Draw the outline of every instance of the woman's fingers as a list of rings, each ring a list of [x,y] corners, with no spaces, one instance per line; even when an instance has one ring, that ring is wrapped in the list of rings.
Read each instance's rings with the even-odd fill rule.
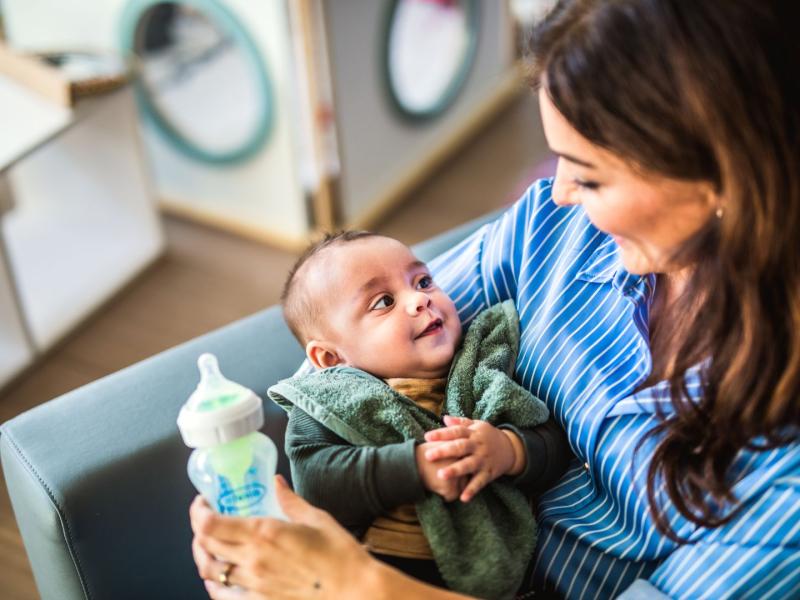
[[[250,551],[247,545],[239,544],[230,544],[219,540],[213,537],[205,536],[198,534],[195,539],[204,550],[224,563],[243,564],[250,556]]]
[[[475,457],[471,455],[437,471],[438,477],[445,480],[477,472],[481,466],[480,461]]]
[[[204,498],[200,495],[196,495],[191,504],[189,509],[190,519],[194,522],[196,518],[200,518],[210,512],[213,512]]]
[[[192,554],[199,574],[203,579],[215,577],[212,571],[213,567],[212,563],[214,559],[199,543],[196,537],[192,541]]]
[[[448,441],[470,436],[470,432],[467,426],[461,425],[453,425],[455,426],[441,428],[426,432],[425,435],[425,440],[429,442]]]
[[[190,507],[190,518],[192,530],[197,534],[205,536],[212,536],[218,539],[232,543],[244,543],[251,539],[257,528],[257,523],[252,519],[226,516],[215,513],[201,496],[197,496]]]
[[[474,452],[474,444],[469,438],[459,438],[452,441],[440,443],[436,446],[425,451],[425,459],[432,462],[448,458],[455,459],[465,456]]]
[[[201,578],[207,581],[220,582],[224,573],[229,586],[236,586],[247,587],[248,582],[243,569],[233,562],[228,562],[215,557],[196,537],[192,543],[192,551],[195,562],[198,568],[198,572]]]
[[[239,587],[227,587],[217,582],[206,580],[204,583],[209,596],[213,600],[248,600],[265,597],[262,595],[257,595]]]

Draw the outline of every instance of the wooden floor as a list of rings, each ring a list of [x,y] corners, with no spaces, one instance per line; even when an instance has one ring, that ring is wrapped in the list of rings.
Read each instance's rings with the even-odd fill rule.
[[[25,375],[0,392],[0,422],[52,398],[144,358],[275,303],[285,275],[295,256],[197,225],[166,218],[167,251],[161,259]],[[536,173],[535,166],[548,157],[532,94],[525,94],[409,198],[378,230],[411,245],[500,206],[515,201]],[[32,600],[38,596],[3,481],[0,492],[0,596],[5,600]]]

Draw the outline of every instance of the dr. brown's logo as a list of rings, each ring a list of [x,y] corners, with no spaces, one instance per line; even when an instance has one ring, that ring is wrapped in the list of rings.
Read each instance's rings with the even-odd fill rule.
[[[264,497],[266,493],[266,488],[263,484],[257,483],[250,483],[243,486],[225,492],[219,497],[218,502],[221,514],[227,514],[236,513],[243,510],[257,505]]]

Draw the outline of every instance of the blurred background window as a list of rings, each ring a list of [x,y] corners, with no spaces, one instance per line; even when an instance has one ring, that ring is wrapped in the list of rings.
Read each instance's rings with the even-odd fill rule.
[[[461,89],[472,64],[478,39],[478,21],[479,11],[475,0],[396,0],[390,7],[385,52],[386,61],[384,66],[390,94],[400,111],[410,117],[425,118],[439,115],[450,104]]]
[[[212,162],[234,162],[248,158],[259,150],[267,140],[272,123],[273,103],[272,87],[265,65],[245,28],[221,5],[213,1],[157,2],[142,12],[130,11],[136,20],[123,23],[133,33],[125,36],[140,61],[141,76],[139,91],[143,106],[148,116],[155,121],[158,130],[176,146],[195,158]]]

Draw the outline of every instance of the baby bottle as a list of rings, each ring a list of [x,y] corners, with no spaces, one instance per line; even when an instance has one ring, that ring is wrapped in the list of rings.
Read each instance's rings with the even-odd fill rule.
[[[181,409],[177,422],[184,443],[194,449],[188,463],[188,475],[195,487],[218,513],[239,516],[267,516],[284,518],[274,494],[273,478],[277,462],[277,452],[275,444],[259,430],[265,421],[261,399],[249,389],[227,379],[221,374],[216,357],[208,352],[199,357],[198,362],[201,378],[198,386]]]

